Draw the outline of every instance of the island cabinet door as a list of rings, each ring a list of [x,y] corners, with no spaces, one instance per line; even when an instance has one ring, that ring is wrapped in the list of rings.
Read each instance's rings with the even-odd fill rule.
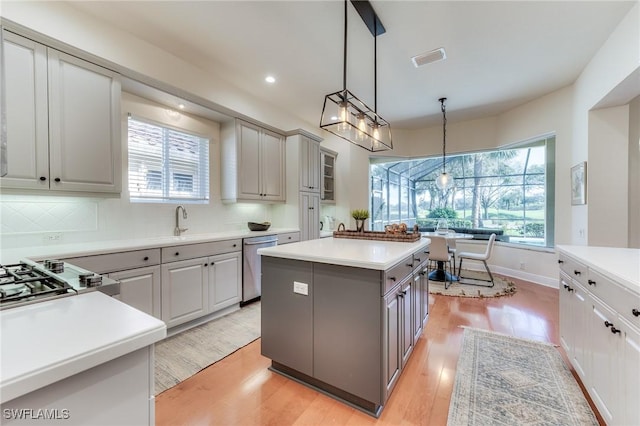
[[[314,264],[308,262],[262,256],[261,335],[261,351],[262,355],[278,363],[309,376],[313,376],[313,302],[315,290],[312,273]]]
[[[313,276],[314,292],[313,308],[314,314],[313,344],[314,350],[313,357],[314,377],[319,380],[364,400],[378,405],[382,404],[381,355],[381,329],[382,325],[380,303],[381,271],[334,265],[315,263]]]
[[[385,296],[383,308],[384,313],[383,322],[383,378],[385,386],[385,394],[384,399],[386,400],[391,393],[399,377],[401,368],[400,345],[400,307],[398,294],[400,286],[396,286],[390,293]]]
[[[413,304],[412,300],[414,295],[413,286],[414,282],[412,277],[410,277],[402,284],[400,294],[399,292],[400,302],[400,322],[402,359],[402,366],[404,366],[412,352],[414,340],[412,318]]]

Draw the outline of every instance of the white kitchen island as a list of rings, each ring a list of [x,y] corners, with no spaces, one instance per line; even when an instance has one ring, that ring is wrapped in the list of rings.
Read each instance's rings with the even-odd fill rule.
[[[262,263],[262,354],[272,360],[272,370],[306,384],[374,416],[378,416],[391,393],[421,333],[428,317],[428,280],[425,272],[429,240],[425,238],[412,243],[330,238],[323,238],[261,249]]]
[[[0,311],[1,340],[0,389],[2,424],[50,424],[54,421],[67,425],[115,425],[124,424],[153,425],[155,420],[153,344],[166,336],[166,326],[163,322],[99,292],[81,294]]]

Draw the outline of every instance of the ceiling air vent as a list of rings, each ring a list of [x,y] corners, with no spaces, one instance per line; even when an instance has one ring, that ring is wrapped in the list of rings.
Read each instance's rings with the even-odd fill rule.
[[[411,58],[412,62],[416,68],[423,66],[427,64],[439,61],[446,59],[446,53],[443,47],[415,56]]]

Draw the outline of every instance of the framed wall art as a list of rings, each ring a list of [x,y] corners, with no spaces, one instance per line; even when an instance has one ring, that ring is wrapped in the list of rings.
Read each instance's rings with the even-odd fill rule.
[[[571,197],[572,205],[583,205],[587,203],[586,197],[587,183],[587,170],[586,172],[587,162],[581,162],[571,168]]]

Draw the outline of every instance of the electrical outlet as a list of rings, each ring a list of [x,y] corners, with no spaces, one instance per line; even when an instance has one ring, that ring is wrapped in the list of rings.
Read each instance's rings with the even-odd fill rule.
[[[293,292],[299,294],[304,295],[308,295],[308,284],[295,281],[294,280]]]
[[[49,233],[44,233],[43,236],[43,241],[45,244],[48,243],[57,243],[61,241],[62,241],[63,235],[61,232],[51,232]]]
[[[525,270],[525,262],[521,261],[520,264],[520,270]]]

